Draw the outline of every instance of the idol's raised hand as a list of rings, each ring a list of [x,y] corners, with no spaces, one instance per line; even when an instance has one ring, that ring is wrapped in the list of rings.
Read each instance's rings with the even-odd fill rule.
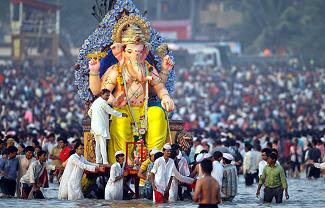
[[[162,99],[161,103],[163,108],[168,112],[170,112],[174,110],[174,103],[172,99],[171,100],[170,96],[164,96]]]
[[[167,55],[163,58],[162,65],[162,70],[166,70],[169,71],[173,68],[174,64],[174,63],[169,55]]]
[[[97,72],[95,73],[99,72],[100,64],[100,62],[99,61],[95,59],[91,59],[89,62],[89,70],[92,72]]]

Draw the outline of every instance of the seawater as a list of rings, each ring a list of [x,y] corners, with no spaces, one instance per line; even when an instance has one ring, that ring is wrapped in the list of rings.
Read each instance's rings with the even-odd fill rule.
[[[309,180],[304,178],[298,179],[288,179],[290,200],[286,200],[281,204],[264,204],[255,196],[257,185],[255,184],[249,187],[245,186],[243,177],[239,177],[238,193],[233,202],[225,202],[218,207],[248,208],[257,207],[288,207],[292,208],[301,207],[325,207],[325,179],[321,178],[316,180]],[[31,207],[35,208],[56,207],[64,208],[75,207],[108,207],[117,208],[132,207],[137,208],[160,207],[182,208],[189,207],[197,207],[197,204],[191,201],[178,201],[178,202],[160,205],[153,205],[152,201],[146,200],[111,201],[88,199],[73,201],[63,201],[57,200],[57,193],[58,189],[57,184],[51,184],[49,189],[45,189],[44,194],[47,199],[43,200],[24,200],[12,198],[13,199],[0,199],[0,207],[25,207],[23,208]]]

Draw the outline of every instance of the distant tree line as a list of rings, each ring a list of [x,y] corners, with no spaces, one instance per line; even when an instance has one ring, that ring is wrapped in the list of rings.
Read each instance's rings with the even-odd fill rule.
[[[288,54],[299,56],[304,59],[308,60],[312,58],[319,62],[325,63],[325,1],[323,0],[219,0],[241,11],[243,15],[243,22],[230,28],[231,34],[227,39],[241,42],[245,53],[257,53],[266,48],[276,51],[284,51]],[[91,9],[96,0],[84,0],[72,1],[60,0],[61,16],[61,32],[70,35],[70,38],[76,47],[80,46],[83,42],[94,30],[98,24],[97,20],[91,16]],[[1,10],[0,15],[0,22],[5,22],[9,21],[9,0],[0,0],[0,6]],[[141,5],[144,0],[134,0],[136,5]],[[148,1],[151,8],[154,3],[153,1]]]
[[[235,0],[230,0],[228,4],[240,4],[240,9],[243,14],[243,19],[242,23],[233,27],[235,33],[234,38],[242,42],[246,52],[258,52],[265,48],[269,48],[275,51],[281,49],[287,51],[287,53],[296,55],[306,60],[313,59],[317,60],[319,62],[325,63],[325,43],[324,39],[325,35],[325,0],[245,0],[241,1]]]

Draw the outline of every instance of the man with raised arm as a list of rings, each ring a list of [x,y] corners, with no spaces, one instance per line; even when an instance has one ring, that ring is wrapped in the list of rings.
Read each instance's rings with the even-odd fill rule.
[[[94,101],[89,110],[88,113],[91,118],[91,131],[95,138],[96,144],[95,151],[96,159],[96,163],[108,164],[107,154],[107,150],[106,139],[110,139],[109,124],[109,115],[111,114],[118,117],[127,117],[127,114],[119,112],[110,107],[110,106],[107,102],[110,96],[111,92],[107,89],[103,89],[100,94],[100,96]]]
[[[164,203],[168,201],[171,184],[173,177],[176,177],[179,181],[190,184],[194,182],[194,179],[184,176],[181,175],[177,170],[174,161],[170,158],[169,157],[171,153],[171,145],[167,143],[163,147],[163,151],[164,155],[155,161],[154,164],[153,168],[151,171],[151,181],[154,192],[154,198],[156,203]]]

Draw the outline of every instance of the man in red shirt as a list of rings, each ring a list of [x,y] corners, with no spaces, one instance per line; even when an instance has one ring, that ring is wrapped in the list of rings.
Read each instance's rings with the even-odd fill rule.
[[[62,164],[69,158],[71,149],[68,145],[69,144],[66,137],[62,136],[60,136],[57,140],[59,145],[62,150],[60,154],[60,156],[61,164]]]

